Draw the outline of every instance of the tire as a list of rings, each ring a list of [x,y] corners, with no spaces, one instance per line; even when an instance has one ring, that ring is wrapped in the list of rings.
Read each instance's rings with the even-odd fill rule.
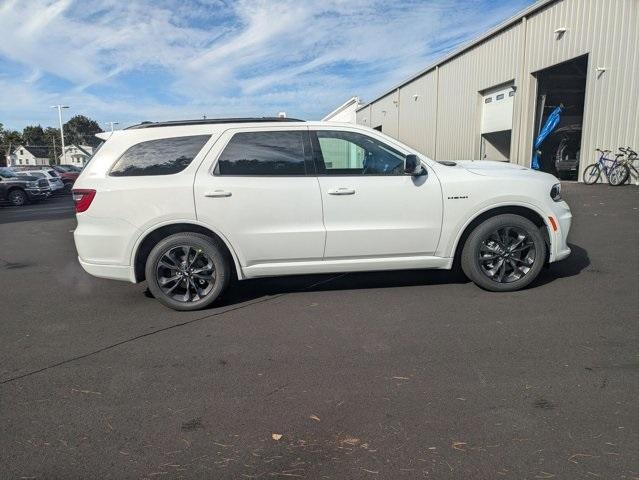
[[[146,262],[145,271],[148,287],[152,295],[167,307],[180,311],[190,311],[202,309],[211,305],[228,286],[231,276],[230,260],[216,240],[203,234],[185,232],[169,236],[157,243],[150,253]]]
[[[537,277],[545,262],[547,247],[540,229],[528,219],[515,214],[504,214],[487,219],[475,228],[465,242],[462,253],[461,262],[462,269],[468,278],[480,287],[486,290],[498,292],[516,291],[527,286]]]
[[[65,183],[64,184],[64,193],[69,194],[71,193],[73,186],[74,182],[67,182]]]
[[[624,164],[619,164],[612,169],[608,175],[608,180],[611,186],[619,186],[624,184],[627,180],[630,175],[630,170],[628,166]]]
[[[23,190],[19,189],[15,189],[10,191],[7,198],[11,205],[16,206],[22,206],[28,203],[28,199],[27,195]]]
[[[598,182],[601,175],[601,170],[598,164],[592,164],[585,169],[583,175],[583,182],[588,185],[591,185]]]

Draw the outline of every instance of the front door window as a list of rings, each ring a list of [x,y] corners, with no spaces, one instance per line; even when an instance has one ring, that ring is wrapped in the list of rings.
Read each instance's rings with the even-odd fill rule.
[[[317,162],[317,172],[321,175],[403,175],[405,156],[393,148],[371,137],[358,133],[346,131],[320,130],[316,132],[318,145],[316,154]]]

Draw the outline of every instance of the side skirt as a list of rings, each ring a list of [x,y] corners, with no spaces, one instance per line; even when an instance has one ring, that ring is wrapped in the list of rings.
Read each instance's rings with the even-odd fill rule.
[[[408,269],[452,269],[453,258],[446,258],[430,256],[411,256],[407,257],[390,257],[376,258],[336,259],[309,261],[263,263],[241,268],[245,278],[253,278],[273,276],[308,274],[333,273],[365,271],[399,270]]]

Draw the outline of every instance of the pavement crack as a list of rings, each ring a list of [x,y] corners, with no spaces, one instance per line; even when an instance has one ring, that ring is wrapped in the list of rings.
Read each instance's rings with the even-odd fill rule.
[[[284,296],[309,290],[320,285],[325,284],[348,275],[348,273],[344,273],[316,282],[294,291],[278,294],[239,305],[186,321],[145,333],[114,343],[90,352],[66,359],[59,362],[0,381],[0,385],[7,384],[39,373],[90,357],[115,348],[138,340],[147,337],[185,326],[204,320],[249,307],[255,305],[275,300]]]

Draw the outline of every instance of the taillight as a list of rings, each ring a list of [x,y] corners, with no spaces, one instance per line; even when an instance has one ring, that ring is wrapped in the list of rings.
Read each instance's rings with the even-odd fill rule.
[[[74,202],[75,208],[76,213],[81,213],[86,211],[90,206],[95,196],[96,191],[92,189],[72,189],[72,197]]]

